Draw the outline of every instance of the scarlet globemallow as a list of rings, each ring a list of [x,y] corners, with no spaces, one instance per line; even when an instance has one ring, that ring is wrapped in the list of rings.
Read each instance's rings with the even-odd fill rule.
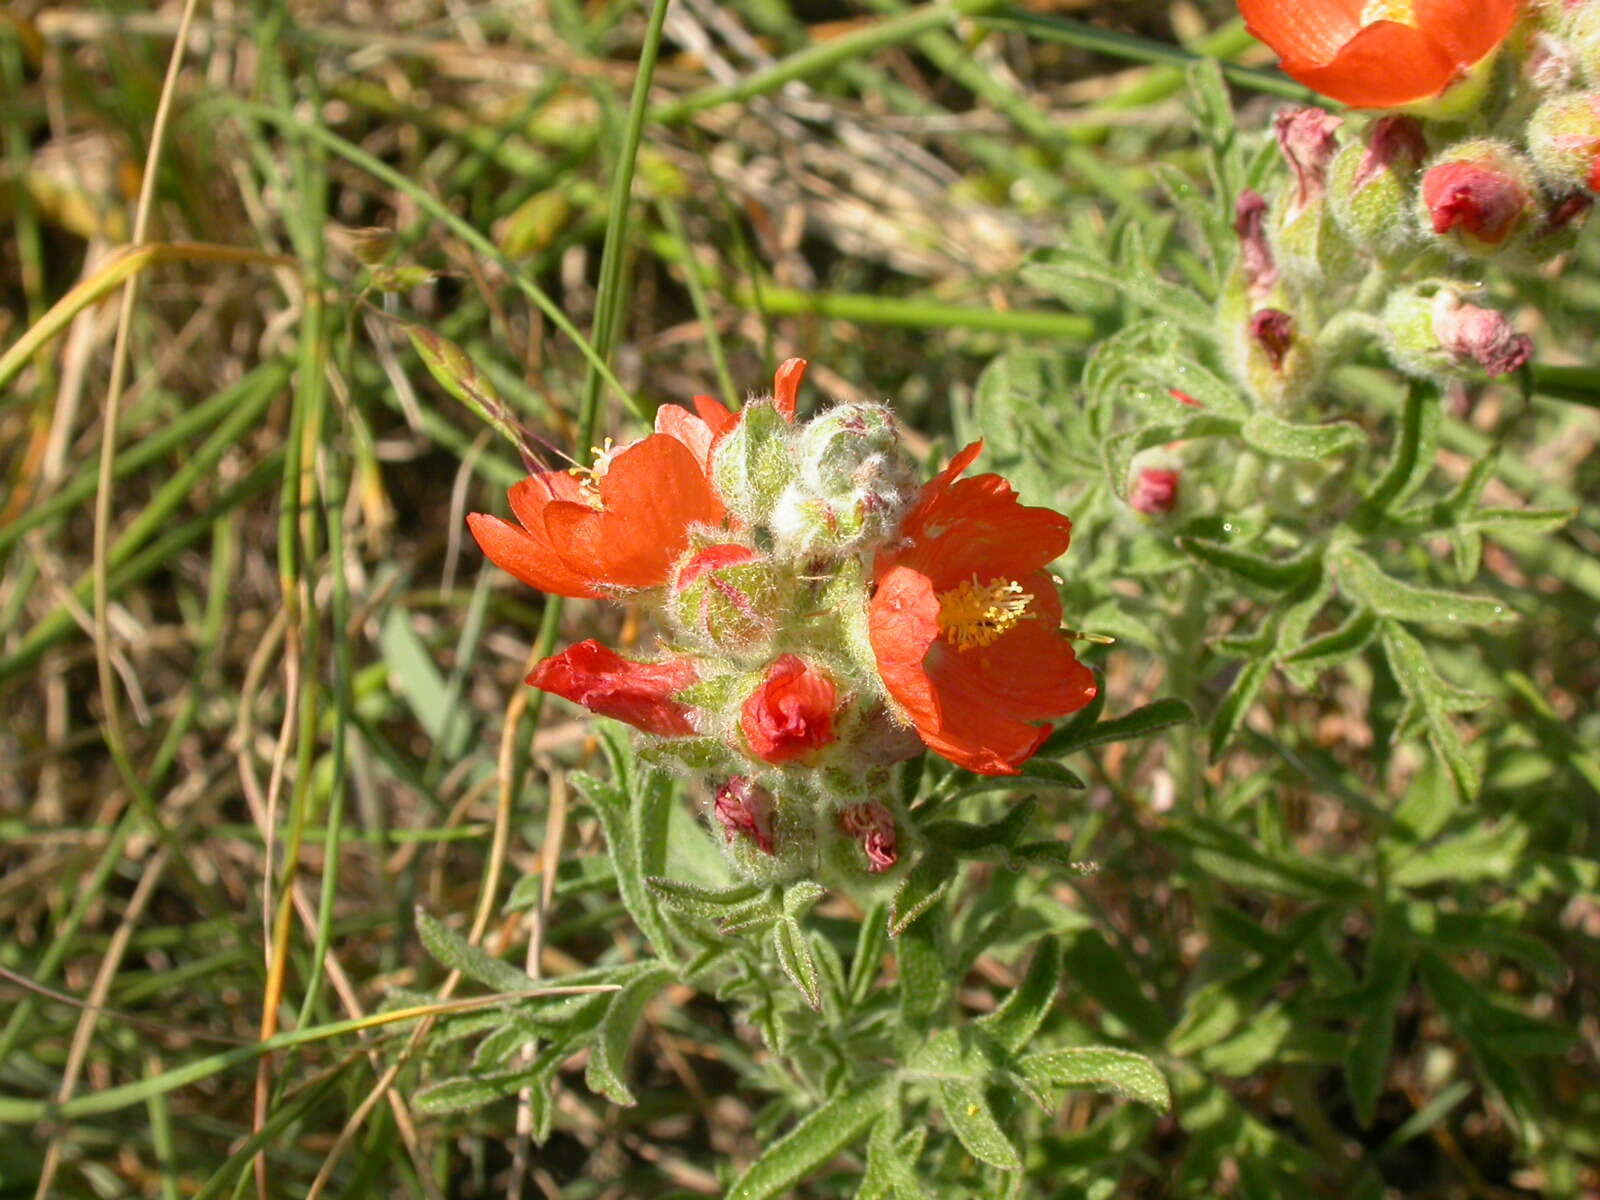
[[[768,763],[779,764],[799,759],[830,744],[834,739],[834,712],[837,701],[837,689],[830,677],[792,653],[784,653],[770,664],[763,678],[742,705],[739,724],[752,755]]]
[[[1522,0],[1238,0],[1248,31],[1278,54],[1283,72],[1319,93],[1353,107],[1381,109],[1426,105],[1468,76],[1495,52],[1511,31]]]
[[[1061,626],[1061,608],[1052,579],[1043,569],[1069,547],[1071,522],[1049,508],[1023,506],[1008,483],[995,473],[959,479],[980,453],[982,442],[967,446],[920,493],[901,524],[899,538],[876,556],[874,590],[868,609],[869,636],[882,683],[900,715],[911,723],[927,747],[957,765],[987,775],[1014,774],[1040,747],[1051,731],[1042,722],[1077,711],[1096,695],[1093,673],[1078,661]]]
[[[509,504],[521,527],[489,514],[472,513],[467,517],[470,530],[487,557],[523,583],[549,593],[571,597],[599,597],[607,588],[642,589],[666,583],[674,561],[686,550],[693,525],[722,525],[726,508],[708,479],[703,454],[670,433],[656,433],[601,459],[592,472],[541,471],[508,489]],[[691,421],[701,420],[679,409]]]
[[[527,679],[530,685],[583,706],[596,714],[621,720],[649,733],[669,737],[691,736],[698,731],[692,708],[672,698],[698,681],[700,674],[694,659],[678,657],[648,664],[626,659],[591,638],[539,662]]]

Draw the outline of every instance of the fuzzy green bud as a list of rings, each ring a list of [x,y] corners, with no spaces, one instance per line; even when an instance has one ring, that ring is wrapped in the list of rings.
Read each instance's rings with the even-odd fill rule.
[[[1549,99],[1535,111],[1528,123],[1526,138],[1529,151],[1542,179],[1555,190],[1565,192],[1581,189],[1600,190],[1600,111],[1600,91],[1566,93]]]
[[[673,621],[685,639],[703,649],[740,652],[771,639],[784,605],[784,590],[777,570],[751,547],[738,543],[720,543],[690,550],[675,567],[668,609]]]
[[[1561,23],[1561,32],[1571,48],[1573,57],[1582,76],[1591,86],[1600,86],[1600,6],[1592,3],[1564,4],[1565,11]]]
[[[1315,341],[1315,327],[1308,319],[1304,306],[1293,303],[1289,291],[1279,285],[1259,300],[1249,295],[1242,275],[1236,270],[1226,285],[1219,303],[1219,319],[1230,335],[1225,347],[1235,376],[1257,400],[1276,410],[1288,410],[1316,383],[1320,358]]]
[[[797,552],[857,550],[865,543],[887,537],[897,524],[916,479],[901,447],[898,427],[889,409],[881,404],[850,404],[831,409],[809,422],[796,437],[797,479],[784,493],[772,513],[772,525],[781,543]]]
[[[739,775],[726,780],[715,792],[710,814],[713,823],[721,829],[723,850],[735,873],[750,882],[763,885],[783,883],[810,875],[814,868],[817,849],[817,806],[814,798],[797,790],[772,790],[757,778]]]
[[[1381,258],[1393,257],[1416,245],[1417,234],[1411,210],[1411,195],[1419,168],[1428,151],[1420,122],[1410,116],[1388,115],[1374,122],[1362,140],[1347,145],[1335,156],[1329,170],[1328,204],[1336,222],[1354,245]]]
[[[789,423],[770,400],[753,400],[744,407],[737,425],[717,444],[712,457],[711,474],[718,492],[731,512],[748,526],[765,522],[780,495],[793,479],[795,470],[791,452]]]

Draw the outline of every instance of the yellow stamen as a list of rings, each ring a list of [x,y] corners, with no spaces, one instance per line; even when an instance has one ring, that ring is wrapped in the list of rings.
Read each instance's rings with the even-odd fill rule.
[[[572,466],[566,472],[579,480],[586,498],[595,501],[598,496],[598,480],[605,472],[611,460],[618,451],[614,446],[612,438],[606,437],[603,446],[597,447],[591,446],[592,466]]]
[[[1416,20],[1414,12],[1414,0],[1368,0],[1363,8],[1360,19],[1362,28],[1378,21],[1390,21],[1416,27]]]
[[[1025,617],[1034,596],[1022,591],[1022,584],[1013,580],[994,579],[984,586],[975,576],[971,579],[939,595],[938,627],[946,639],[960,651],[989,645]]]

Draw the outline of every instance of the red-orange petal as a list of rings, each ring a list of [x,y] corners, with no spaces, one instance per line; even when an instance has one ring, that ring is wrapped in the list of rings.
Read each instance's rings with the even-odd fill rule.
[[[572,571],[547,542],[512,524],[494,516],[474,513],[467,516],[470,531],[485,555],[496,565],[530,587],[553,594],[571,597],[590,598],[598,594],[586,579]]]
[[[1238,7],[1249,32],[1276,52],[1280,58],[1313,64],[1328,63],[1359,30],[1363,0],[1239,0]]]
[[[774,404],[779,413],[792,423],[796,417],[798,389],[808,364],[807,360],[797,357],[785,360],[775,371],[774,392]]]
[[[715,438],[713,429],[703,418],[678,405],[664,404],[656,410],[654,425],[656,433],[673,437],[691,450],[704,471],[709,472],[711,455]]]
[[[881,681],[889,695],[918,729],[937,722],[939,708],[933,685],[922,666],[930,646],[939,638],[937,597],[927,576],[910,567],[891,566],[878,577],[868,613],[869,636]]]
[[[1378,21],[1357,32],[1326,64],[1285,55],[1280,65],[1287,75],[1326,96],[1357,108],[1389,108],[1426,100],[1436,96],[1456,78],[1462,66],[1443,47],[1415,27],[1389,21]]]
[[[1473,66],[1492,52],[1508,35],[1521,9],[1521,0],[1415,0],[1414,15],[1419,30],[1461,68]]]
[[[576,503],[555,501],[544,509],[545,528],[551,543],[572,572],[597,583],[626,588],[644,588],[666,583],[673,562],[686,548],[691,524],[720,525],[726,511],[693,452],[676,438],[656,433],[617,454],[599,481],[600,510]]]
[[[653,663],[641,663],[626,659],[591,638],[538,663],[527,679],[528,684],[583,706],[600,715],[612,717],[661,736],[690,736],[697,732],[693,710],[670,697],[697,682],[700,673],[694,661],[685,657]]]
[[[544,540],[543,512],[550,502],[558,500],[585,502],[582,481],[569,471],[546,471],[523,479],[509,488],[507,494],[511,509],[518,520],[536,540]]]

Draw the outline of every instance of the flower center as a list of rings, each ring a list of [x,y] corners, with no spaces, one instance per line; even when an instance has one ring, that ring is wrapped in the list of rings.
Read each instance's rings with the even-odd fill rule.
[[[1360,22],[1363,27],[1378,21],[1389,21],[1415,27],[1414,0],[1368,0],[1361,11]]]
[[[937,621],[941,634],[960,651],[988,646],[1025,616],[1034,596],[1024,592],[1020,583],[1013,580],[994,579],[984,586],[975,576],[940,594]]]

